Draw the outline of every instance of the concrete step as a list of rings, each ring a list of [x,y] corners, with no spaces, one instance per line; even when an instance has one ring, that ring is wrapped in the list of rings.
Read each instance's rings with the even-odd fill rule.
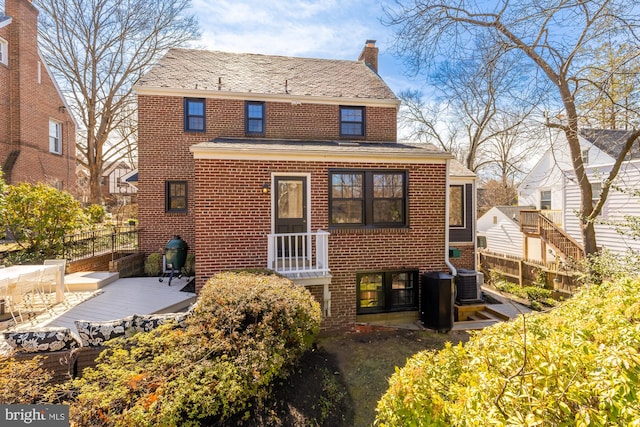
[[[456,331],[465,330],[476,330],[483,329],[494,324],[499,322],[499,320],[490,320],[474,320],[455,322],[454,323],[452,330]]]
[[[89,272],[78,272],[66,275],[65,276],[65,285],[71,292],[90,291],[99,289],[113,282],[119,278],[119,273],[115,272],[99,272],[91,271]]]
[[[501,319],[507,321],[518,316],[522,312],[528,312],[532,310],[520,305],[516,305],[507,303],[500,304],[488,305],[485,310],[496,316]]]
[[[503,317],[495,315],[495,313],[491,311],[490,311],[485,308],[485,310],[480,311],[476,312],[474,317],[475,317],[479,320],[494,320],[501,321],[505,320]]]

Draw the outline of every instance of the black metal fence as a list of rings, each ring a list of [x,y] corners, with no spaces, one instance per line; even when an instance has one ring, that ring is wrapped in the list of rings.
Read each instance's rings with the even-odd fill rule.
[[[139,247],[139,238],[137,226],[129,227],[116,227],[87,231],[65,236],[62,257],[70,261],[78,260],[108,253],[112,253],[112,260],[113,260],[130,253],[137,252]]]

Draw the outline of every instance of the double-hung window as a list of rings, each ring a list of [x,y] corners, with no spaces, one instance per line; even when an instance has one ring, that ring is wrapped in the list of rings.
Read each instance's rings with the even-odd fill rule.
[[[403,227],[408,224],[407,211],[407,174],[403,171],[370,171],[354,170],[338,171],[330,171],[330,225],[346,227]]]
[[[250,101],[245,102],[245,130],[247,135],[264,135],[265,131],[265,102]]]
[[[184,103],[184,130],[190,132],[203,132],[206,130],[205,125],[205,100],[200,98],[185,98]]]
[[[0,37],[0,64],[8,65],[8,42]]]
[[[62,123],[50,119],[49,124],[49,152],[57,154],[62,154]]]
[[[182,213],[187,212],[187,181],[166,181],[165,196],[166,212],[173,213]]]
[[[365,111],[364,107],[340,106],[340,135],[343,137],[360,137],[365,136]]]
[[[449,213],[449,227],[465,227],[465,210],[464,189],[464,185],[451,185],[450,188]]]
[[[540,210],[551,210],[551,190],[543,190],[541,191],[540,192]]]

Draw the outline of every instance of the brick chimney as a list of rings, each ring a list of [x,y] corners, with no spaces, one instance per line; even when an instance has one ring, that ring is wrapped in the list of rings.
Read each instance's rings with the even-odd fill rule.
[[[357,61],[362,61],[368,66],[375,72],[378,73],[378,53],[379,49],[375,46],[376,40],[367,40],[363,49]]]

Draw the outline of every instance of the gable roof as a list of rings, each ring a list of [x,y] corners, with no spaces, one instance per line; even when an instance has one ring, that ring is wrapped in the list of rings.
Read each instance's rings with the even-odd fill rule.
[[[12,22],[12,18],[10,16],[4,15],[0,11],[0,28],[4,27],[4,26],[8,25]]]
[[[382,102],[397,106],[400,102],[383,80],[363,62],[357,61],[305,58],[242,53],[235,53],[177,48],[172,48],[136,85],[137,93],[172,92],[205,94],[210,97],[218,96],[228,98],[241,94],[244,100],[249,93],[261,98],[284,97],[289,99],[302,98],[306,101],[311,97],[315,98],[363,102],[368,100]]]
[[[625,144],[627,139],[633,132],[628,130],[594,129],[586,128],[588,129],[580,129],[579,135],[616,160],[621,152]],[[627,156],[627,160],[640,158],[640,143],[635,143]]]
[[[496,206],[495,208],[502,212],[505,216],[514,222],[519,224],[520,216],[520,212],[524,210],[535,210],[536,208],[532,206]]]
[[[449,176],[457,178],[465,178],[474,179],[478,176],[475,173],[466,167],[456,159],[454,158],[449,161]]]

